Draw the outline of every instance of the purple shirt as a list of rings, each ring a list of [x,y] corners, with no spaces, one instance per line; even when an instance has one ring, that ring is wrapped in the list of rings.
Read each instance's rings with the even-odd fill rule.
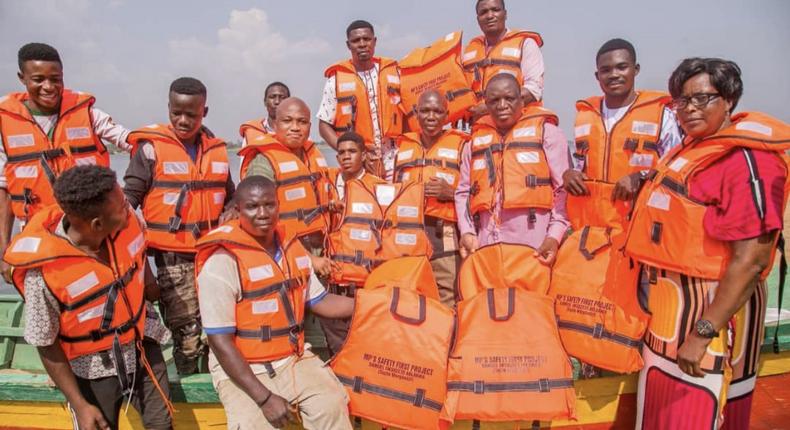
[[[529,224],[527,209],[501,209],[501,193],[497,193],[493,210],[499,214],[500,222],[498,226],[492,221],[491,213],[484,211],[480,212],[480,231],[476,231],[469,209],[469,205],[471,144],[467,144],[463,147],[459,183],[455,193],[455,203],[458,216],[458,225],[461,235],[468,233],[476,234],[480,246],[501,242],[528,245],[537,249],[548,235],[560,242],[569,227],[565,206],[566,193],[562,186],[562,174],[571,167],[571,163],[567,141],[562,131],[555,125],[546,123],[544,127],[544,137],[543,148],[549,167],[553,190],[554,206],[552,210],[536,209],[536,222]]]

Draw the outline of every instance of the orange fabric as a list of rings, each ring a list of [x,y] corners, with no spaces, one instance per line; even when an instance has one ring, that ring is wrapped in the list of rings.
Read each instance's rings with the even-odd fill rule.
[[[247,145],[256,144],[263,140],[265,135],[270,134],[263,126],[263,117],[245,122],[240,126],[239,131],[240,136],[245,139]]]
[[[446,394],[447,361],[454,325],[454,314],[437,300],[428,298],[408,289],[394,287],[357,291],[354,312],[347,339],[331,364],[332,370],[347,390],[350,400],[349,406],[351,414],[389,426],[412,429],[438,429],[439,417]]]
[[[622,249],[625,232],[605,227],[587,226],[573,232],[562,244],[552,270],[550,296],[555,299],[555,310],[561,339],[567,353],[586,363],[615,372],[626,373],[637,371],[643,366],[640,348],[649,317],[641,309],[637,301],[637,291],[639,279],[639,267],[624,256]]]
[[[569,220],[573,230],[580,230],[586,226],[609,227],[623,231],[627,229],[626,219],[630,211],[631,203],[620,200],[612,201],[612,193],[615,185],[599,181],[589,180],[584,183],[590,195],[575,196],[567,193],[566,207]]]
[[[284,265],[283,269],[266,250],[251,236],[240,228],[238,219],[222,225],[200,239],[195,263],[196,277],[210,256],[221,247],[229,252],[236,259],[241,284],[242,298],[236,305],[236,323],[235,344],[242,356],[249,362],[265,362],[303,354],[304,332],[303,328],[306,289],[311,273],[310,256],[297,239],[283,244]]]
[[[364,285],[364,289],[391,288],[397,287],[406,290],[415,291],[419,294],[435,300],[439,300],[439,296],[438,289],[430,262],[426,256],[405,256],[386,261],[374,269],[367,278]],[[408,271],[403,269],[408,267]]]
[[[11,198],[11,207],[15,217],[21,220],[27,220],[42,208],[55,203],[52,185],[57,176],[72,166],[83,164],[93,164],[109,166],[109,154],[101,140],[95,135],[90,111],[95,101],[94,96],[65,89],[63,93],[58,120],[53,132],[51,140],[40,128],[24,103],[28,98],[27,93],[11,93],[0,100],[0,133],[4,150],[8,158],[5,168],[8,192]]]
[[[55,234],[55,230],[63,218],[63,213],[57,205],[52,205],[39,211],[29,222],[23,231],[12,240],[3,259],[13,267],[13,283],[24,298],[24,279],[30,269],[39,269],[48,288],[60,305],[59,326],[59,342],[68,360],[82,356],[111,349],[116,331],[122,345],[142,338],[145,319],[144,292],[144,275],[146,243],[142,227],[137,217],[130,207],[127,218],[128,226],[112,238],[108,237],[105,242],[109,252],[110,265],[106,265]]]
[[[614,183],[624,176],[654,167],[659,159],[658,147],[665,106],[672,100],[667,93],[653,91],[638,91],[636,99],[622,119],[607,134],[602,113],[604,100],[601,95],[576,102],[577,115],[575,125],[575,158],[585,160],[584,171],[590,179]]]
[[[452,123],[461,119],[467,114],[467,110],[476,103],[476,99],[460,61],[462,46],[462,32],[458,31],[447,35],[427,47],[415,49],[398,62],[401,74],[401,86],[402,102],[411,130],[418,131],[420,127],[415,114],[417,103],[421,94],[428,90],[437,90],[448,99],[448,123]]]
[[[419,133],[407,133],[398,138],[397,144],[398,150],[395,166],[395,180],[399,182],[412,181],[426,182],[431,178],[436,177],[449,183],[453,188],[457,187],[460,177],[460,155],[464,143],[469,140],[469,135],[460,131],[448,130],[439,139],[427,152],[422,144]],[[427,215],[453,222],[457,221],[455,206],[453,201],[443,202],[434,197],[426,198],[426,207],[425,211]]]
[[[701,140],[687,139],[684,144],[665,156],[639,194],[632,217],[625,253],[642,263],[705,279],[720,280],[729,261],[731,251],[728,244],[708,236],[703,226],[703,222],[706,206],[688,197],[689,180],[698,172],[720,159],[731,151],[740,148],[750,148],[774,152],[788,164],[788,158],[783,154],[790,146],[790,127],[784,122],[761,113],[741,113],[733,116],[731,125],[718,133]],[[785,202],[786,204],[790,180],[785,185]],[[767,269],[763,274],[763,279],[768,273]],[[742,196],[747,199],[754,196]]]
[[[337,102],[335,122],[333,126],[338,136],[347,131],[355,131],[363,137],[368,148],[372,148],[375,141],[367,89],[350,60],[346,60],[335,64],[326,69],[324,77],[336,76],[336,94]],[[378,74],[379,78],[377,92],[378,119],[382,136],[394,138],[402,133],[403,123],[401,104],[401,86],[397,63],[393,59],[375,57],[373,61],[378,64]]]
[[[330,184],[327,178],[327,161],[316,145],[309,141],[304,146],[306,163],[290,149],[283,145],[272,135],[265,135],[260,144],[248,145],[239,151],[239,156],[243,157],[240,177],[244,178],[252,160],[259,155],[265,156],[274,170],[279,208],[279,221],[288,236],[301,236],[316,232],[325,232],[328,226],[327,205],[329,201]]]
[[[521,245],[496,244],[478,249],[464,261],[459,276],[458,324],[455,344],[450,355],[448,374],[448,396],[442,416],[445,421],[473,419],[483,421],[551,420],[573,418],[575,399],[571,367],[560,341],[553,310],[553,300],[544,294],[549,282],[549,268],[538,263],[531,248]]]
[[[523,209],[534,208],[551,209],[553,205],[553,191],[549,166],[543,148],[543,140],[544,122],[558,124],[557,115],[544,108],[533,104],[525,108],[520,119],[505,137],[499,134],[490,116],[484,117],[473,126],[470,168],[470,179],[471,187],[470,208],[472,214],[493,209],[498,189],[504,191],[503,205],[505,209],[518,208]]]
[[[357,180],[352,180],[346,183],[343,215],[337,228],[329,234],[329,255],[341,268],[332,272],[332,282],[339,284],[363,284],[371,270],[380,263],[397,257],[422,255],[430,258],[432,250],[423,226],[424,210],[424,194],[422,184],[414,182],[403,184],[391,184],[381,183],[372,188]]]
[[[462,62],[467,78],[476,94],[481,97],[490,79],[500,73],[507,73],[516,77],[519,83],[523,82],[523,75],[521,69],[521,64],[524,41],[532,38],[540,48],[543,44],[541,36],[534,32],[518,30],[510,30],[498,44],[491,48],[487,55],[485,36],[481,35],[472,39],[465,49]]]
[[[128,139],[135,149],[145,142],[150,142],[155,153],[156,160],[151,187],[142,204],[142,211],[147,227],[147,238],[152,249],[180,252],[195,252],[195,244],[198,238],[216,225],[224,207],[226,195],[226,186],[229,173],[228,155],[225,144],[221,139],[203,136],[198,149],[198,157],[194,162],[169,125],[153,125],[131,132]]]

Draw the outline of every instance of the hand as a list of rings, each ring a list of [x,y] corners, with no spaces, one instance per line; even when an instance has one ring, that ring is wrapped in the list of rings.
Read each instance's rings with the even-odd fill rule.
[[[11,284],[13,284],[12,277],[12,266],[11,266],[4,261],[0,260],[0,272],[2,276],[6,283]]]
[[[312,263],[313,269],[316,274],[321,277],[327,277],[331,275],[332,269],[338,269],[337,264],[330,259],[330,258],[312,255],[310,256]]]
[[[465,258],[475,252],[479,245],[478,239],[476,235],[471,233],[466,233],[461,237],[460,244],[460,248],[459,250],[462,258]]]
[[[553,264],[556,259],[557,253],[559,246],[559,242],[555,239],[550,237],[546,237],[543,242],[540,246],[536,251],[534,255],[540,263],[550,266]]]
[[[590,193],[583,182],[588,178],[584,173],[574,169],[569,169],[563,173],[563,182],[565,190],[570,194],[576,196],[588,195]]]
[[[700,368],[700,363],[706,351],[707,347],[711,339],[706,339],[699,336],[692,331],[686,338],[684,342],[680,347],[677,354],[677,360],[678,366],[682,372],[694,377],[704,377],[706,373]]]
[[[239,219],[239,213],[235,205],[227,208],[225,210],[221,215],[219,219],[219,223],[220,225],[232,220]]]
[[[641,174],[637,172],[632,174],[624,176],[616,183],[612,193],[612,200],[621,200],[626,201],[634,199],[636,197],[641,185]]]
[[[479,118],[488,114],[488,107],[482,102],[469,108],[469,111],[471,115],[472,122],[476,122]]]
[[[344,210],[344,205],[343,201],[339,200],[331,200],[328,205],[329,211],[333,213],[342,213]]]
[[[425,184],[425,197],[434,197],[442,201],[450,201],[454,200],[454,188],[446,180],[436,177],[431,177]]]
[[[269,423],[276,428],[282,428],[286,426],[290,423],[295,423],[297,422],[291,410],[289,403],[284,398],[272,393],[268,400],[261,405],[261,410]]]
[[[84,405],[78,408],[74,407],[74,411],[78,425],[80,429],[91,430],[95,429],[100,430],[110,430],[110,426],[104,418],[100,410],[95,406],[86,402]]]

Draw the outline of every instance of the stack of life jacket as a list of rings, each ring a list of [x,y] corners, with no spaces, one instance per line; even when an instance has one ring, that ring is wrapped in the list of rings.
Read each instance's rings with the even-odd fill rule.
[[[101,140],[95,134],[90,110],[96,99],[89,94],[71,91],[67,89],[63,92],[57,123],[49,137],[43,132],[24,103],[28,98],[27,93],[14,93],[0,99],[0,132],[4,151],[7,156],[5,171],[12,210],[16,218],[27,221],[39,210],[49,205],[56,203],[52,187],[56,178],[67,169],[76,165],[92,164],[96,165],[109,166],[109,154]]]
[[[454,345],[449,359],[448,380],[448,396],[441,419],[451,423],[457,420],[493,421],[509,421],[570,419],[574,417],[575,396],[571,364],[561,345],[553,311],[553,300],[545,294],[550,283],[550,268],[541,264],[535,257],[533,249],[525,245],[496,244],[479,248],[464,261],[459,274],[458,290],[457,329]]]
[[[336,227],[328,236],[330,258],[336,262],[340,269],[332,271],[332,282],[341,285],[348,284],[363,285],[370,272],[383,261],[404,256],[431,256],[432,249],[424,228],[424,211],[425,201],[423,184],[415,182],[393,184],[381,183],[370,187],[362,181],[355,179],[347,182],[345,186],[344,210]]]
[[[447,362],[454,326],[454,315],[438,299],[438,292],[427,257],[405,257],[388,261],[372,272],[364,288],[356,291],[355,307],[348,336],[341,350],[332,360],[331,366],[336,376],[346,388],[350,398],[349,408],[352,415],[399,428],[432,430],[439,428],[441,411],[446,397]],[[425,296],[422,291],[427,292],[433,296]]]
[[[451,33],[436,41],[428,47],[415,49],[399,61],[401,77],[401,91],[402,101],[410,129],[414,131],[419,131],[419,124],[416,117],[416,108],[420,95],[429,90],[436,90],[445,96],[448,102],[448,122],[453,123],[466,116],[468,109],[476,103],[476,99],[460,61],[462,46],[462,31]]]
[[[471,40],[465,49],[462,59],[462,64],[467,75],[467,79],[478,98],[482,99],[483,93],[491,78],[497,74],[504,73],[513,75],[519,82],[523,82],[523,74],[521,68],[521,63],[524,43],[528,39],[534,40],[540,48],[543,44],[543,40],[538,33],[520,30],[512,30],[507,32],[500,42],[486,52],[487,43],[483,34]]]

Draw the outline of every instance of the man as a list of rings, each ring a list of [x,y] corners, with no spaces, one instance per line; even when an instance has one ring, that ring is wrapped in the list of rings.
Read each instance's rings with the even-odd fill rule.
[[[487,113],[483,97],[484,92],[491,78],[500,73],[508,73],[516,77],[522,87],[522,95],[525,105],[542,100],[543,90],[544,61],[540,48],[544,42],[538,33],[518,30],[510,30],[506,27],[507,13],[504,0],[477,0],[475,7],[478,24],[483,34],[473,39],[465,48],[462,62],[473,90],[477,93],[480,103],[471,109],[473,122]]]
[[[624,39],[612,39],[603,44],[596,55],[596,69],[595,76],[604,94],[577,102],[577,116],[575,126],[576,147],[574,152],[575,166],[564,173],[563,178],[567,192],[576,196],[588,195],[589,191],[583,180],[587,179],[615,184],[612,199],[631,200],[636,196],[642,178],[667,151],[681,143],[682,139],[674,114],[668,106],[670,99],[667,93],[651,91],[634,91],[634,81],[640,70],[633,45]]]
[[[242,148],[250,142],[261,139],[262,134],[275,134],[274,121],[276,117],[276,108],[282,101],[290,96],[290,90],[284,83],[276,81],[269,84],[266,88],[264,94],[264,102],[268,116],[263,118],[249,121],[241,125],[240,130],[240,134],[242,138]]]
[[[46,371],[65,397],[73,416],[75,429],[117,429],[120,410],[126,397],[141,414],[146,429],[171,429],[168,379],[160,345],[170,336],[147,300],[155,300],[158,295],[156,284],[146,261],[143,226],[129,206],[112,170],[99,166],[78,166],[65,171],[54,183],[54,193],[58,204],[40,210],[11,244],[3,259],[14,266],[14,285],[25,297],[25,341],[37,347]]]
[[[210,364],[212,378],[228,420],[228,428],[259,429],[282,428],[299,415],[308,429],[350,429],[346,393],[330,369],[309,350],[309,345],[304,342],[303,320],[306,306],[318,315],[327,318],[349,318],[353,311],[353,299],[327,293],[312,271],[307,250],[296,240],[286,240],[278,228],[278,200],[274,182],[260,176],[249,176],[240,182],[234,201],[240,217],[216,229],[200,241],[198,257],[198,284],[201,312],[211,351]]]
[[[460,156],[462,147],[469,138],[467,134],[452,129],[444,130],[443,126],[447,123],[448,113],[448,102],[444,95],[433,89],[422,94],[418,100],[416,113],[420,128],[420,133],[407,133],[399,138],[395,170],[395,181],[418,181],[424,183],[426,202],[424,221],[425,229],[433,249],[431,264],[436,280],[442,303],[452,308],[455,304],[454,295],[455,281],[460,260],[458,245],[457,217],[454,202],[454,196],[460,175]]]
[[[392,59],[374,56],[376,41],[373,26],[367,21],[358,20],[351,23],[346,30],[347,39],[346,44],[351,54],[351,59],[334,64],[325,71],[326,81],[321,106],[317,114],[320,136],[333,148],[337,149],[337,137],[347,131],[354,131],[363,136],[369,152],[368,159],[368,170],[375,175],[390,180],[394,161],[393,139],[400,135],[403,129],[403,114],[400,102],[400,78],[397,63]]]
[[[63,66],[58,51],[49,45],[38,43],[29,43],[20,48],[18,54],[18,78],[27,91],[20,93],[12,93],[0,99],[0,214],[0,252],[4,252],[10,238],[14,217],[24,223],[40,209],[55,203],[52,186],[56,177],[71,166],[82,164],[96,164],[109,166],[109,154],[103,143],[105,139],[126,152],[131,148],[127,141],[128,130],[114,123],[111,117],[93,106],[95,101],[93,96],[64,88]],[[7,279],[6,266],[0,265]]]
[[[486,105],[491,115],[480,120],[473,130],[471,144],[464,147],[461,164],[461,178],[455,194],[455,206],[459,217],[458,224],[461,235],[461,250],[462,257],[487,244],[502,242],[528,245],[536,249],[536,257],[545,264],[553,263],[560,242],[568,227],[565,211],[566,194],[562,187],[562,174],[570,164],[567,144],[563,133],[557,126],[557,117],[548,110],[533,105],[525,109],[519,82],[510,74],[499,74],[490,80],[485,92]]]
[[[135,149],[125,176],[124,192],[133,208],[141,206],[147,227],[147,237],[157,268],[157,277],[161,292],[160,302],[168,328],[174,333],[174,358],[179,374],[188,375],[198,371],[198,358],[205,355],[205,346],[201,338],[199,309],[194,284],[194,267],[195,245],[198,238],[217,225],[225,203],[232,197],[234,186],[228,170],[228,156],[224,142],[214,136],[201,124],[208,111],[206,104],[207,92],[205,86],[197,79],[185,77],[174,80],[170,87],[168,109],[171,124],[152,125],[132,132],[129,138]]]

